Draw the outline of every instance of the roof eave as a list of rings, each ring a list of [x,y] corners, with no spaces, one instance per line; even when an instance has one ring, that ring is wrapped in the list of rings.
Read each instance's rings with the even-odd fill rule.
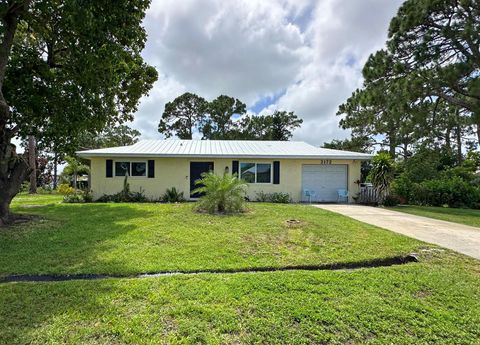
[[[226,158],[249,159],[301,159],[316,160],[320,159],[341,160],[359,160],[366,161],[372,159],[373,155],[366,154],[358,155],[246,155],[242,154],[228,155],[196,154],[195,155],[189,154],[163,154],[141,153],[111,153],[77,152],[77,155],[84,158],[105,157],[134,157],[157,158]]]

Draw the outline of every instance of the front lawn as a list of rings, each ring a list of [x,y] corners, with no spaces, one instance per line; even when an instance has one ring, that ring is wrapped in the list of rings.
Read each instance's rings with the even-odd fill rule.
[[[0,232],[0,275],[17,274],[37,274],[82,273],[127,274],[163,271],[183,271],[329,264],[341,262],[355,262],[406,254],[425,246],[421,242],[307,205],[249,204],[250,212],[236,216],[215,216],[192,212],[193,203],[175,204],[61,204],[59,196],[45,196],[33,197],[26,195],[17,198],[14,203],[14,211],[38,215],[42,218],[33,223],[5,230]],[[296,220],[301,223],[287,224],[288,220]]]
[[[402,206],[404,205],[391,208],[393,210],[426,217],[469,225],[469,226],[480,227],[480,210],[469,209],[451,208],[438,207],[416,206]]]
[[[361,261],[385,258],[417,251],[421,262],[397,266],[330,271],[293,271],[175,275],[152,278],[129,278],[83,281],[1,283],[0,289],[0,344],[241,344],[245,343],[288,344],[479,344],[480,334],[480,269],[479,261],[332,213],[305,205],[249,204],[250,212],[239,216],[211,216],[192,212],[192,204],[169,205],[149,204],[60,204],[57,196],[21,196],[14,201],[14,211],[39,215],[34,223],[0,230],[0,275],[17,274],[34,274],[103,273],[128,274],[153,271],[273,267]],[[288,226],[287,220],[299,220]]]

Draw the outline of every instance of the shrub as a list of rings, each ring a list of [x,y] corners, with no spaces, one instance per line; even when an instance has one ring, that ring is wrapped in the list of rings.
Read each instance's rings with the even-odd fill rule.
[[[400,202],[400,200],[398,196],[394,195],[389,195],[386,197],[385,198],[383,202],[383,205],[387,207],[392,207],[397,206]]]
[[[89,203],[93,202],[93,195],[91,191],[85,190],[87,191],[84,191],[82,196],[85,203]]]
[[[68,194],[64,195],[63,200],[64,203],[80,203],[84,202],[84,200],[80,194],[76,193],[72,194]]]
[[[450,207],[475,207],[480,201],[480,192],[479,188],[472,185],[458,176],[450,178],[444,178],[424,181],[413,185],[410,202],[417,204],[423,205],[440,206],[447,205]]]
[[[185,202],[184,192],[178,192],[176,188],[172,186],[172,188],[166,190],[166,192],[162,195],[161,200],[162,202],[171,203]]]
[[[65,184],[60,184],[58,188],[58,192],[61,194],[66,196],[69,195],[75,194],[75,192],[74,188],[69,185],[64,183]]]
[[[256,194],[256,201],[261,202],[282,203],[289,203],[291,202],[291,198],[290,194],[286,193],[279,192],[269,193],[264,193],[263,191]]]
[[[127,202],[147,202],[148,200],[144,193],[144,191],[141,187],[139,192],[133,192],[130,190],[130,186],[128,182],[128,176],[125,176],[123,187],[122,191],[118,193],[111,195],[104,195],[97,200],[99,202],[112,202],[116,203]]]
[[[247,185],[244,181],[240,179],[235,175],[224,174],[222,177],[210,172],[202,174],[202,178],[195,182],[198,187],[192,192],[204,194],[198,201],[197,209],[201,211],[205,211],[212,214],[215,213],[239,213],[244,211],[245,197]]]

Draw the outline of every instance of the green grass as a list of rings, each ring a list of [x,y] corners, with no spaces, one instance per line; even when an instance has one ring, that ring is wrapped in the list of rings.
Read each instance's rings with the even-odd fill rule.
[[[159,270],[253,267],[352,261],[386,257],[415,250],[420,253],[420,262],[397,266],[331,271],[297,271],[262,273],[208,274],[107,280],[0,284],[0,344],[229,344],[233,343],[300,344],[480,344],[480,266],[479,261],[309,206],[250,204],[251,213],[235,217],[214,216],[192,213],[192,205],[117,204],[63,205],[56,196],[21,196],[15,200],[14,210],[44,217],[33,224],[0,230],[0,269],[3,275],[14,273],[126,273]],[[288,228],[284,220],[299,219],[303,224]]]
[[[37,197],[21,196],[15,200],[13,209],[18,212],[26,212],[44,217],[34,223],[16,227],[0,232],[0,275],[20,274],[86,273],[128,274],[159,271],[229,269],[299,265],[314,265],[341,262],[353,262],[405,254],[424,246],[421,242],[332,213],[305,205],[249,204],[250,212],[235,216],[219,216],[194,213],[192,203],[176,204],[61,204],[59,196],[41,196]],[[286,220],[297,219],[301,224],[288,227]]]
[[[426,217],[463,224],[476,227],[480,227],[480,210],[469,209],[451,208],[438,207],[416,206],[398,206],[390,209],[393,210]]]

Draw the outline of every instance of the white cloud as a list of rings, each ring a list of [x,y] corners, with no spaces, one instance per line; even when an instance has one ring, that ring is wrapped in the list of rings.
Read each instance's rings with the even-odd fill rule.
[[[320,144],[327,140],[347,136],[338,127],[337,108],[361,82],[361,69],[368,55],[383,46],[389,21],[402,1],[368,0],[356,1],[326,0],[246,0],[236,1],[214,0],[154,0],[146,18],[145,23],[149,36],[144,56],[146,60],[157,68],[161,76],[149,96],[144,98],[133,125],[149,138],[160,137],[156,130],[165,103],[186,91],[191,91],[210,99],[222,94],[238,97],[250,106],[264,97],[287,91],[264,111],[268,111],[276,108],[294,111],[305,120],[303,127],[295,133],[294,139],[305,140],[313,144]]]

